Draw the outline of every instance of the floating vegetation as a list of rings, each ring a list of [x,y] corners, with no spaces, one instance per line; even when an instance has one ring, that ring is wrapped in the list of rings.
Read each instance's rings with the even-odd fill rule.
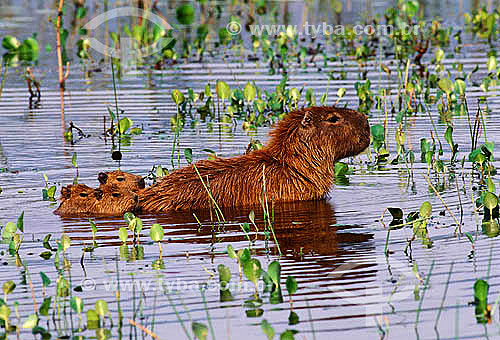
[[[372,1],[288,2],[253,1],[209,2],[124,1],[128,7],[144,10],[147,16],[130,15],[107,18],[97,29],[91,22],[103,14],[111,16],[118,2],[61,1],[35,9],[40,28],[31,23],[20,28],[3,13],[0,96],[2,104],[0,147],[0,184],[3,245],[0,250],[4,278],[0,303],[0,338],[164,338],[212,339],[224,337],[283,339],[347,336],[411,337],[406,320],[414,320],[414,338],[465,338],[494,337],[498,327],[498,279],[495,275],[497,239],[500,232],[496,136],[500,69],[497,50],[500,7],[466,2],[465,9],[450,5],[464,16],[447,18],[448,8],[436,2],[398,0],[385,7]],[[269,127],[293,110],[315,105],[335,105],[359,110],[370,118],[370,146],[362,155],[333,164],[335,182],[331,201],[279,207],[266,192],[267,182],[255,189],[262,193],[262,204],[249,210],[225,211],[211,195],[210,181],[198,174],[213,208],[207,212],[176,212],[161,216],[125,214],[122,219],[61,219],[51,216],[58,189],[71,180],[74,184],[91,179],[104,167],[132,168],[152,183],[196,159],[231,156],[261,149]],[[95,48],[96,39],[115,51],[103,54]],[[61,113],[60,132],[51,116]],[[437,5],[440,16],[429,17]]]

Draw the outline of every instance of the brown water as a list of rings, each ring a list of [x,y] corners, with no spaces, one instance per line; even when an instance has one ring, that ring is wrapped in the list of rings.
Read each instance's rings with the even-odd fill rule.
[[[191,87],[199,93],[208,81],[214,86],[215,79],[225,80],[233,88],[254,80],[257,85],[272,91],[282,76],[269,76],[265,64],[213,61],[202,63],[183,63],[169,70],[149,73],[136,71],[125,74],[118,86],[118,104],[143,132],[121,148],[124,156],[120,164],[111,159],[111,142],[102,137],[103,118],[114,101],[110,70],[107,66],[87,79],[77,63],[72,66],[67,85],[65,121],[72,121],[91,137],[76,140],[73,145],[64,139],[61,124],[59,97],[54,61],[41,58],[41,65],[34,70],[42,82],[42,100],[37,108],[29,108],[27,90],[19,69],[9,70],[0,102],[0,168],[6,168],[0,175],[0,222],[15,221],[24,210],[26,237],[19,254],[31,274],[38,303],[41,303],[42,286],[39,272],[44,272],[54,281],[49,289],[54,290],[57,273],[52,260],[43,260],[39,255],[44,249],[40,240],[49,232],[56,241],[64,231],[71,237],[72,245],[68,251],[73,286],[84,283],[89,290],[75,294],[84,298],[86,309],[99,299],[107,300],[115,320],[117,308],[111,284],[117,281],[116,265],[121,282],[121,305],[124,315],[151,329],[163,339],[185,338],[179,317],[189,330],[192,322],[212,323],[217,338],[266,338],[259,325],[262,319],[268,320],[279,334],[288,328],[300,331],[296,338],[316,339],[345,338],[373,339],[380,336],[375,319],[386,329],[388,338],[450,339],[455,338],[494,338],[499,335],[498,320],[487,326],[476,324],[473,305],[473,284],[477,278],[488,278],[492,305],[500,292],[496,254],[500,247],[497,240],[475,232],[478,224],[471,208],[470,163],[466,163],[465,178],[457,171],[461,197],[465,210],[463,230],[477,237],[474,254],[467,238],[455,236],[451,216],[436,217],[428,230],[434,246],[429,249],[414,240],[411,254],[405,255],[403,251],[412,233],[411,228],[391,232],[388,259],[383,255],[387,231],[378,220],[386,207],[397,206],[407,212],[415,210],[426,200],[432,203],[435,217],[446,208],[433,193],[422,175],[428,173],[426,164],[415,162],[414,181],[409,180],[404,164],[375,170],[367,167],[367,154],[350,160],[354,173],[349,176],[349,183],[332,188],[328,201],[289,204],[275,207],[275,235],[283,255],[279,256],[275,239],[265,237],[261,211],[255,211],[259,234],[250,233],[252,254],[260,260],[264,268],[278,258],[282,266],[283,304],[269,304],[268,293],[261,293],[263,317],[246,317],[244,302],[254,294],[253,286],[232,289],[233,301],[221,302],[218,289],[213,289],[218,281],[217,266],[224,263],[233,273],[232,282],[238,282],[238,265],[224,253],[230,243],[237,251],[250,245],[239,224],[249,222],[247,210],[227,211],[227,225],[212,227],[209,216],[199,216],[203,226],[199,226],[191,214],[168,214],[164,216],[141,216],[145,223],[142,239],[144,258],[136,261],[130,244],[126,260],[117,230],[125,224],[122,219],[99,218],[96,239],[99,246],[93,253],[86,253],[81,266],[82,248],[93,241],[88,219],[64,219],[52,214],[56,204],[42,200],[43,174],[59,187],[72,183],[76,172],[71,163],[73,152],[78,154],[79,182],[97,186],[97,172],[118,168],[145,176],[157,163],[169,168],[174,133],[169,120],[177,111],[170,90]],[[251,137],[266,141],[268,128],[261,128],[255,133],[245,133],[239,124],[230,132],[218,129],[217,123],[187,124],[180,133],[180,149],[192,148],[195,159],[207,158],[204,148],[215,150],[219,156],[227,157],[244,153]],[[353,85],[357,79],[357,63],[330,63],[319,72],[314,65],[290,72],[289,87],[312,87],[318,98],[329,87],[328,105],[334,104],[338,87],[346,87],[348,94],[339,102],[355,109],[358,101]],[[12,2],[8,16],[4,6],[0,32],[27,36],[39,17],[42,40],[53,37],[45,21],[49,6],[27,1]],[[21,315],[32,313],[33,303],[23,267],[17,267],[14,258],[2,251],[0,274],[4,281],[13,280],[18,286],[8,299],[19,302]],[[419,159],[419,140],[423,137],[430,139],[431,121],[421,115],[410,120],[407,135]],[[500,144],[497,92],[493,91],[487,101],[492,112],[486,115],[488,140]],[[149,242],[149,228],[154,222],[163,225],[167,242],[163,243],[164,268],[156,271],[150,268],[159,255],[157,245]],[[470,142],[467,117],[454,117],[454,137],[461,149],[458,159],[468,155]],[[284,285],[288,274],[297,278],[299,288],[293,299],[293,309],[301,319],[297,325],[287,325],[290,306]],[[467,73],[478,63],[481,75],[486,73],[486,59],[480,46],[473,46],[462,61]],[[459,200],[455,182],[447,179],[441,195],[453,212],[459,217]],[[373,88],[390,86],[387,78],[374,71],[368,73]],[[474,113],[482,90],[469,85],[467,97]],[[348,80],[329,82],[327,72],[342,68],[347,71]],[[125,322],[122,337],[142,338],[141,332]],[[374,110],[370,117],[371,124],[383,122],[383,114]],[[432,110],[440,137],[447,128]],[[416,262],[420,278],[429,280],[426,286],[411,271]],[[159,278],[171,291],[168,297],[158,284]],[[198,284],[207,284],[205,303]],[[389,136],[395,135],[394,119],[389,123]],[[375,2],[374,11],[386,6],[386,2]],[[67,335],[76,324],[61,327]],[[114,320],[113,337],[121,336]],[[428,11],[442,11],[434,2]],[[36,18],[24,17],[23,7]],[[391,136],[389,148],[393,152],[396,147]],[[452,13],[460,9],[447,2]],[[448,145],[443,159],[450,159]],[[439,325],[434,327],[440,312]]]

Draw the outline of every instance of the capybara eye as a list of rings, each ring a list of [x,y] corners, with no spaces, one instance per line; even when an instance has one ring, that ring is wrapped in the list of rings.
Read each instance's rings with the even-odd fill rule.
[[[112,196],[116,198],[119,197],[120,197],[120,193],[115,192],[111,194],[113,195]]]
[[[83,192],[79,194],[81,195],[79,196],[84,197],[88,197],[88,193]]]
[[[123,177],[117,177],[117,181],[121,182],[125,180],[125,178]]]
[[[326,120],[331,123],[335,123],[339,121],[339,117],[338,117],[334,115],[330,117]]]

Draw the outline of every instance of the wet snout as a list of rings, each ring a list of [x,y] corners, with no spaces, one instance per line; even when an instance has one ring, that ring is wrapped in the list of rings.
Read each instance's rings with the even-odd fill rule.
[[[144,178],[142,178],[138,181],[138,185],[140,189],[144,189],[145,187],[145,182]]]

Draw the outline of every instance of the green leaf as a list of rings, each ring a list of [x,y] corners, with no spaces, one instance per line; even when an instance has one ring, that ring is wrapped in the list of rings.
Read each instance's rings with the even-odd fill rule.
[[[477,279],[474,285],[474,297],[476,302],[486,302],[487,300],[488,293],[489,289],[489,284],[485,281],[481,279]]]
[[[294,331],[290,330],[287,330],[280,335],[280,340],[294,340]]]
[[[292,88],[289,93],[290,97],[295,104],[299,101],[301,96],[300,91],[296,88]]]
[[[261,265],[259,260],[257,259],[250,259],[243,264],[243,270],[244,274],[250,281],[254,283],[255,286],[257,286],[257,282],[259,279],[262,273]]]
[[[176,17],[179,23],[183,25],[191,25],[193,22],[195,18],[195,11],[192,5],[188,4],[186,4],[179,6],[176,10]]]
[[[86,16],[87,10],[85,7],[78,7],[76,14],[76,18],[79,19],[81,19],[85,17]]]
[[[288,319],[288,324],[291,325],[295,325],[299,323],[299,318],[298,314],[291,310]]]
[[[372,125],[370,129],[371,130],[371,134],[375,140],[384,142],[383,141],[385,140],[385,130],[383,126],[384,125],[379,124],[373,125]]]
[[[137,235],[141,232],[143,228],[143,224],[142,219],[141,219],[138,217],[136,217],[135,220],[136,221],[135,232]]]
[[[127,133],[127,132],[133,124],[133,121],[130,119],[126,117],[125,117],[121,119],[120,118],[119,125],[120,133],[123,134]]]
[[[441,63],[441,62],[444,58],[444,51],[440,48],[438,48],[435,53],[435,58],[437,62],[437,63]]]
[[[487,67],[489,72],[496,70],[497,64],[497,60],[496,56],[492,55],[488,58]]]
[[[222,264],[219,264],[217,268],[219,275],[219,281],[222,282],[229,282],[231,278],[231,272],[229,268]]]
[[[13,281],[8,281],[3,284],[3,291],[4,295],[8,295],[9,294],[15,289],[16,285]]]
[[[77,154],[75,151],[72,156],[72,164],[75,168],[79,167],[77,165]]]
[[[277,261],[272,261],[268,266],[267,272],[269,276],[273,282],[276,287],[279,287],[280,283],[281,266],[279,262]]]
[[[159,242],[163,239],[164,235],[164,231],[163,227],[159,224],[153,224],[150,230],[150,235],[151,239],[155,242]]]
[[[274,339],[275,335],[275,331],[273,327],[268,322],[265,318],[261,322],[261,327],[267,337],[268,340],[270,340]]]
[[[443,78],[439,80],[438,83],[439,88],[443,91],[448,95],[450,94],[453,89],[453,82],[448,78]]]
[[[16,38],[10,35],[8,35],[4,37],[2,41],[2,47],[3,47],[9,51],[11,52],[17,50],[21,44],[20,43]]]
[[[231,90],[228,84],[223,81],[218,80],[216,84],[216,92],[218,97],[222,99],[223,102],[230,97],[231,91]]]
[[[48,287],[50,285],[51,281],[49,277],[43,272],[40,272],[40,274],[42,281],[43,287]]]
[[[8,239],[12,238],[15,234],[17,230],[17,225],[12,222],[7,222],[5,226],[2,231],[2,237],[6,239]]]
[[[446,131],[444,136],[446,141],[447,141],[451,148],[453,149],[454,145],[452,136],[453,132],[453,128],[450,126],[449,125]]]
[[[420,208],[420,216],[423,218],[430,218],[430,217],[432,213],[432,206],[430,202],[426,201],[424,202],[423,202]]]
[[[107,302],[101,299],[100,299],[96,301],[95,306],[95,310],[98,315],[102,317],[106,316],[109,313],[108,308]]]
[[[418,12],[419,8],[419,3],[416,1],[409,1],[405,2],[402,8],[403,8],[403,10],[408,16],[410,18],[414,17]]]
[[[474,241],[472,235],[470,233],[466,232],[465,234],[469,241],[473,244],[474,244]]]
[[[37,325],[38,321],[38,316],[35,314],[31,314],[24,323],[23,322],[22,328],[27,329],[31,329],[35,327]]]
[[[18,218],[16,226],[18,230],[20,230],[23,234],[24,232],[24,210]]]
[[[47,194],[48,198],[54,198],[55,196],[56,188],[55,184],[54,186],[49,187],[48,191],[47,189]]]
[[[254,100],[257,94],[256,89],[253,85],[248,82],[245,86],[244,91],[244,95],[247,102],[250,102]]]
[[[130,224],[131,221],[135,219],[135,215],[134,214],[130,212],[126,212],[124,215],[124,220],[128,223],[126,224]]]
[[[7,321],[9,318],[11,312],[9,307],[5,304],[2,304],[0,307],[0,319]]]
[[[200,340],[206,340],[208,335],[208,328],[204,324],[196,322],[193,322],[192,325],[192,330],[196,338],[197,338]]]
[[[94,322],[99,320],[99,317],[97,313],[94,309],[90,309],[86,311],[87,322]]]
[[[343,97],[344,97],[345,93],[346,93],[346,89],[344,88],[339,88],[337,92],[337,95],[339,99]]]
[[[123,243],[126,243],[128,239],[128,229],[125,227],[121,227],[118,234],[120,239]]]
[[[94,221],[89,218],[89,223],[91,227],[92,231],[94,234],[97,233],[98,230],[96,225]]]
[[[63,251],[66,251],[70,246],[71,241],[69,237],[65,234],[63,234],[60,241],[63,248]]]
[[[292,276],[288,276],[286,282],[286,287],[289,294],[292,295],[296,292],[298,287],[296,279]]]
[[[192,149],[190,148],[186,148],[184,151],[184,153],[186,160],[188,163],[189,164],[193,163],[192,162]]]
[[[237,256],[239,259],[240,263],[245,263],[251,259],[251,257],[250,252],[248,248],[244,248],[246,249],[241,249],[237,252]]]
[[[461,79],[457,79],[455,82],[454,86],[455,88],[455,92],[456,92],[461,95],[463,95],[465,94],[466,86],[466,82]]]
[[[404,145],[406,138],[406,137],[405,133],[398,128],[396,131],[395,135],[395,139],[398,145]]]
[[[185,101],[185,97],[184,97],[183,93],[176,89],[174,90],[173,90],[171,95],[173,99],[177,106],[180,106]]]
[[[403,218],[403,210],[399,208],[393,208],[389,207],[388,210],[391,214],[394,220],[402,220]]]
[[[326,101],[327,97],[327,92],[326,92],[320,97],[320,101],[321,105],[324,105]]]
[[[18,52],[20,60],[31,62],[36,61],[38,58],[38,52],[39,50],[38,43],[35,39],[31,38],[27,38],[21,45],[18,50]]]
[[[83,300],[79,297],[74,296],[74,297],[71,298],[70,303],[71,308],[78,314],[81,314],[83,311],[84,305]]]
[[[334,168],[335,176],[340,177],[346,176],[349,170],[349,167],[347,163],[341,162],[336,162]]]
[[[45,298],[39,310],[40,314],[40,315],[44,316],[48,316],[49,315],[49,311],[51,304],[52,297],[50,296]]]
[[[491,211],[492,210],[498,206],[499,202],[498,197],[494,194],[490,192],[486,192],[486,193],[483,200],[484,204],[485,207]]]
[[[210,88],[210,84],[206,84],[204,88],[204,95],[208,98],[212,97],[211,89]]]
[[[489,177],[487,183],[488,187],[488,191],[492,193],[496,193],[496,188],[494,183],[492,179],[490,178]]]
[[[233,259],[237,258],[237,255],[232,245],[228,245],[227,248],[227,252],[229,257]]]

